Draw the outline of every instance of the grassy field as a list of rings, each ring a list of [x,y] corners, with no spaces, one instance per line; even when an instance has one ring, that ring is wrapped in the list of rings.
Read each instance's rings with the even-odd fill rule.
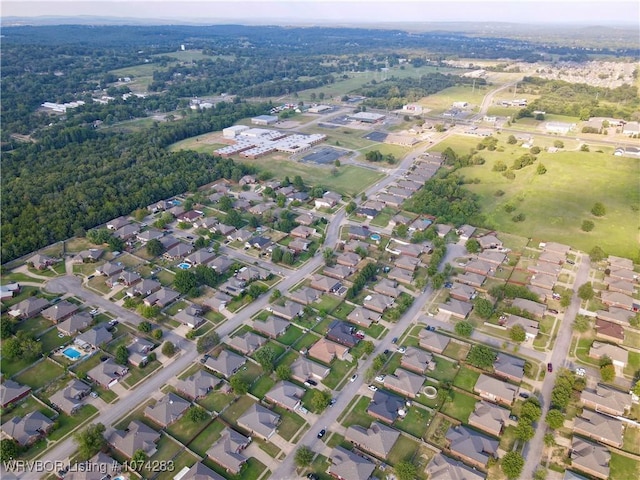
[[[64,373],[64,369],[52,361],[45,359],[45,360],[37,364],[33,368],[24,371],[18,376],[15,379],[18,383],[29,386],[33,389],[37,389],[44,386],[48,383]]]
[[[470,415],[473,411],[475,407],[476,399],[468,395],[452,390],[449,395],[442,408],[442,412],[464,423],[467,423]]]
[[[640,475],[640,462],[631,458],[612,452],[610,463],[610,474],[609,478],[612,480],[624,480],[636,478]]]
[[[480,105],[484,97],[489,92],[488,87],[476,87],[474,88],[470,85],[463,85],[461,86],[456,86],[445,89],[433,95],[421,99],[418,103],[423,106],[431,110],[430,114],[435,114],[443,112],[449,109],[455,101],[467,101],[476,112],[479,105]]]
[[[527,152],[520,147],[507,145],[502,137],[499,146],[504,146],[504,152],[482,150],[481,155],[486,161],[485,165],[463,168],[458,171],[467,178],[479,179],[479,183],[467,185],[470,190],[478,194],[482,211],[486,218],[485,225],[490,228],[533,239],[535,245],[539,241],[555,241],[568,244],[580,250],[588,251],[598,244],[606,253],[627,257],[637,255],[638,223],[637,209],[640,205],[640,190],[637,183],[640,173],[640,161],[633,159],[612,156],[611,148],[603,148],[604,153],[597,153],[595,147],[591,147],[591,152],[568,151],[551,154],[544,152],[538,155],[537,164],[543,163],[547,170],[545,175],[536,175],[536,164],[515,171],[516,179],[510,180],[491,169],[499,159],[509,167],[514,159]],[[468,152],[479,140],[455,136],[438,145],[438,151],[450,146],[457,152]],[[594,217],[590,211],[595,202],[603,202],[607,214],[602,217]],[[583,220],[594,221],[595,227],[589,234],[580,230]],[[511,219],[520,212],[526,217],[523,222],[515,222]],[[512,212],[507,213],[505,206],[516,207]],[[498,190],[505,192],[500,196],[495,195]]]

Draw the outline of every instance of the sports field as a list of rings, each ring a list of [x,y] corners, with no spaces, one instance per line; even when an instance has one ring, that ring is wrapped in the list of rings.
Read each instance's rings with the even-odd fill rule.
[[[586,252],[598,244],[606,253],[635,258],[638,252],[638,239],[640,223],[640,187],[640,160],[613,156],[612,147],[604,148],[591,147],[591,152],[571,151],[552,153],[541,152],[535,165],[514,171],[517,178],[510,181],[499,172],[492,171],[494,164],[501,159],[509,167],[517,157],[528,151],[517,146],[506,145],[504,135],[499,137],[503,152],[482,150],[481,155],[487,162],[483,165],[464,168],[459,171],[468,179],[480,179],[478,184],[470,184],[466,187],[478,194],[488,227],[541,241],[555,241],[565,243]],[[454,136],[437,146],[439,151],[449,146],[461,153],[465,153],[478,143],[479,139]],[[590,211],[595,202],[601,202],[606,207],[606,216],[594,217]],[[595,228],[589,233],[581,231],[582,220],[594,221]],[[548,169],[544,175],[536,175],[536,168],[540,162]],[[525,214],[525,221],[515,222],[511,219],[520,213]],[[516,207],[514,211],[508,212],[506,206]],[[502,195],[495,194],[502,190]]]

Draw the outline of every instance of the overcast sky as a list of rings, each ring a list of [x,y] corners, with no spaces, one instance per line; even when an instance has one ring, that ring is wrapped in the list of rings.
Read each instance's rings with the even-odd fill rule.
[[[468,0],[402,0],[398,1],[380,0],[256,0],[252,1],[234,0],[188,0],[183,2],[174,0],[21,0],[17,1],[3,0],[1,4],[1,16],[73,16],[82,15],[156,19],[196,19],[202,22],[221,23],[230,20],[239,20],[269,22],[285,21],[309,23],[327,21],[343,23],[407,22],[512,22],[528,24],[562,23],[596,25],[638,25],[640,17],[640,1],[568,0],[510,0],[504,1]]]

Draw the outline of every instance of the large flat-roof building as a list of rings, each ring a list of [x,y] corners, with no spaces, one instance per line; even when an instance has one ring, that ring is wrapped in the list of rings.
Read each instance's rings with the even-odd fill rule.
[[[255,125],[270,125],[274,124],[278,121],[278,117],[277,116],[267,115],[261,115],[251,118],[251,123]]]
[[[350,120],[362,122],[367,123],[375,123],[380,121],[385,118],[385,115],[368,112],[358,112],[358,113],[347,115]]]

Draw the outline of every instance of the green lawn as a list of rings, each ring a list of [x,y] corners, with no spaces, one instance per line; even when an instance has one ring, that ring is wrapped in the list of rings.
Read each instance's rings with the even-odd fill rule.
[[[343,360],[335,360],[331,366],[331,371],[327,377],[321,382],[331,389],[335,389],[347,376],[350,371],[351,371],[352,367],[350,363]]]
[[[390,452],[387,459],[389,464],[394,465],[405,460],[412,460],[419,447],[419,443],[412,439],[405,436],[401,435],[397,440]]]
[[[232,424],[248,409],[255,403],[251,397],[247,396],[242,396],[237,399],[237,401],[229,405],[228,406],[221,415],[221,418],[225,421]]]
[[[640,454],[640,427],[632,428],[634,427],[628,426],[625,429],[623,439],[623,449],[632,453]]]
[[[273,411],[281,416],[281,422],[277,430],[280,436],[289,442],[306,422],[302,417],[297,414],[284,409],[278,406],[275,406]]]
[[[52,361],[46,359],[23,372],[14,379],[21,384],[30,386],[34,390],[38,389],[46,385],[57,377],[64,373],[64,369]]]
[[[640,477],[640,461],[612,452],[610,462],[610,474],[609,478],[612,480],[626,480]]]
[[[23,417],[27,414],[36,410],[51,418],[55,416],[56,412],[39,401],[32,395],[26,397],[21,401],[12,409],[8,408],[2,410],[1,424],[4,423],[15,416],[19,416]]]
[[[277,338],[277,341],[285,345],[290,346],[296,342],[303,334],[302,330],[301,330],[292,323],[285,333]]]
[[[206,456],[206,452],[211,446],[220,436],[220,434],[224,428],[224,425],[221,421],[217,420],[213,422],[204,430],[189,444],[189,448],[201,456]]]
[[[149,459],[153,461],[167,461],[173,459],[184,447],[179,443],[164,434],[163,434],[157,444],[157,452]],[[148,469],[144,469],[140,472],[143,478],[152,478],[156,473]]]
[[[246,382],[250,385],[261,375],[262,375],[263,371],[262,367],[249,361],[239,371],[236,375],[238,375]]]
[[[250,389],[250,393],[258,398],[262,399],[264,396],[276,383],[270,376],[264,375],[260,379],[253,384]]]
[[[196,463],[197,463],[197,458],[191,454],[185,451],[181,453],[172,460],[173,462],[171,471],[167,470],[165,471],[159,472],[157,477],[154,478],[157,480],[172,480],[177,473],[181,471],[183,467],[190,467]]]
[[[430,376],[441,381],[452,381],[457,374],[459,370],[457,362],[447,360],[441,357],[434,357],[436,365],[436,370],[429,372],[429,376]]]
[[[470,349],[470,344],[461,344],[454,342],[449,342],[447,346],[443,352],[443,355],[458,360],[465,360]]]
[[[461,421],[463,423],[467,423],[470,415],[474,410],[477,401],[474,397],[461,393],[457,391],[451,390],[443,406],[441,411],[449,416]]]
[[[367,397],[363,396],[356,402],[353,408],[342,421],[342,425],[346,427],[353,425],[359,425],[368,428],[371,424],[374,418],[365,413],[371,400]]]
[[[437,414],[432,421],[427,432],[426,437],[427,441],[441,448],[444,448],[446,441],[445,436],[451,424],[444,416]]]
[[[302,337],[296,344],[296,349],[300,351],[307,349],[319,340],[319,336],[311,332],[309,332]]]
[[[347,316],[356,308],[355,305],[350,304],[346,303],[343,303],[335,309],[332,313],[332,315],[340,319],[345,320],[346,320]]]
[[[84,404],[74,415],[70,416],[65,414],[60,414],[56,420],[58,427],[47,437],[51,440],[58,440],[62,438],[77,427],[82,424],[99,411],[98,409],[92,405]]]
[[[454,380],[453,385],[457,387],[467,391],[472,392],[475,385],[480,375],[479,373],[470,369],[466,367],[462,367],[457,375]]]
[[[51,321],[47,320],[41,316],[36,316],[29,319],[24,320],[18,323],[16,330],[19,331],[23,331],[32,336],[37,337],[53,325]]]
[[[504,427],[502,434],[500,438],[500,447],[506,451],[511,451],[514,446],[516,441],[516,437],[515,433],[516,431],[516,427],[511,425],[505,428]]]
[[[205,397],[197,400],[197,403],[204,407],[206,409],[210,411],[220,412],[221,410],[233,400],[234,396],[233,394],[227,394],[215,391],[210,393]]]
[[[130,366],[128,374],[124,378],[122,382],[126,387],[130,388],[132,387],[158,369],[161,365],[159,361],[156,360],[149,363],[143,367],[136,367]]]
[[[208,421],[195,423],[189,419],[187,414],[185,414],[176,422],[167,428],[168,433],[185,445],[188,445],[191,440],[208,424]]]
[[[325,294],[321,297],[319,302],[313,304],[314,308],[319,310],[323,310],[328,313],[330,313],[342,303],[343,299],[334,295]]]
[[[221,475],[224,474],[223,478],[226,478],[230,480],[256,480],[265,474],[265,479],[268,478],[268,471],[265,473],[267,467],[258,460],[251,456],[243,466],[239,474],[235,475],[225,472],[224,468],[220,467],[217,463],[208,458],[203,461],[203,463]]]
[[[418,438],[422,438],[428,427],[431,416],[427,410],[417,406],[415,404],[409,408],[406,416],[402,420],[396,421],[396,427]]]

